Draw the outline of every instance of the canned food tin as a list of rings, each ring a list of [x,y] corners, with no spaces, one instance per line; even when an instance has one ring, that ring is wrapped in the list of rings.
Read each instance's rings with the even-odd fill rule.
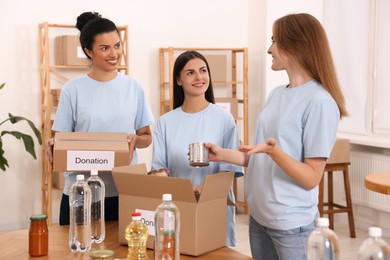
[[[207,166],[209,165],[209,161],[208,157],[209,153],[209,149],[203,145],[205,144],[203,143],[199,142],[197,143],[193,143],[189,145],[189,157],[190,165],[196,167],[202,167]]]

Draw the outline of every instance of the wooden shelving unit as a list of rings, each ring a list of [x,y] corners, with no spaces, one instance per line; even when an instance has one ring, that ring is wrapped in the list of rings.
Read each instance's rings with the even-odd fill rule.
[[[167,48],[160,48],[159,52],[160,66],[160,113],[161,115],[173,109],[173,68],[176,57],[186,50],[194,50],[203,54],[208,61],[210,67],[214,93],[217,103],[229,101],[231,110],[237,124],[242,144],[248,144],[248,52],[247,48],[182,48],[171,47]],[[235,205],[244,207],[245,213],[247,213],[248,209],[246,201],[237,201]],[[237,193],[237,181],[235,177],[234,188],[235,195]],[[222,76],[215,78],[215,73],[217,70]],[[217,57],[217,59],[212,58]]]
[[[89,66],[72,66],[54,65],[54,51],[52,45],[54,42],[54,37],[60,35],[78,35],[78,31],[74,25],[58,24],[51,24],[44,22],[39,25],[39,50],[40,72],[41,113],[41,130],[43,143],[42,150],[42,213],[48,215],[48,224],[52,225],[52,172],[51,165],[46,158],[46,149],[45,144],[47,140],[53,136],[51,128],[54,120],[57,103],[60,93],[60,87],[70,79],[76,76],[88,72]],[[127,26],[119,26],[118,28],[122,42],[123,53],[121,62],[118,70],[129,75],[128,56],[128,30]]]

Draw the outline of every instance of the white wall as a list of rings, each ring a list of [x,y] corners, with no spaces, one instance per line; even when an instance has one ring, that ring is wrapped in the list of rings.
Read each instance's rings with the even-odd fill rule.
[[[272,29],[272,24],[275,20],[284,15],[291,13],[295,13],[306,12],[311,14],[316,17],[319,21],[323,21],[323,0],[309,1],[310,0],[300,1],[292,1],[287,4],[285,0],[275,0],[273,1],[268,1],[267,10],[266,9],[267,15],[266,20],[267,26],[266,31],[266,35],[267,51],[271,43]],[[266,95],[275,87],[287,83],[288,79],[287,75],[285,71],[281,71],[275,72],[270,69],[272,62],[272,58],[269,54],[266,57],[266,85]]]
[[[275,18],[290,12],[309,12],[321,18],[322,0],[313,1],[291,0],[200,0],[196,1],[174,0],[139,0],[110,2],[98,0],[37,1],[21,0],[13,0],[0,8],[0,31],[1,35],[0,48],[2,55],[0,66],[0,82],[6,82],[6,88],[0,91],[0,122],[9,112],[29,118],[39,126],[40,122],[39,106],[40,102],[38,49],[38,24],[45,21],[62,24],[74,24],[77,16],[83,11],[98,11],[105,17],[111,19],[118,25],[129,25],[130,73],[142,82],[156,118],[159,114],[159,73],[158,48],[171,46],[180,47],[249,47],[249,116],[250,136],[253,136],[256,119],[264,100],[267,86],[272,87],[282,79],[279,74],[270,70],[270,62],[265,63],[272,22]],[[30,215],[41,211],[41,171],[40,148],[37,149],[39,160],[34,161],[24,150],[22,142],[8,138],[2,141],[10,167],[6,172],[0,172],[0,230],[13,229],[28,226]],[[151,147],[140,153],[140,161],[150,164],[151,156]],[[7,125],[6,130],[13,129],[26,132],[30,130],[24,125]]]

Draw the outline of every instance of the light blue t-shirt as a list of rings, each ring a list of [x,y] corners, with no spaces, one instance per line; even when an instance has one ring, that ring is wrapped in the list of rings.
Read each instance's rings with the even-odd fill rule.
[[[243,172],[243,168],[232,164],[221,162],[210,162],[209,166],[205,167],[190,167],[188,158],[189,144],[196,142],[210,142],[218,145],[222,147],[237,150],[239,147],[239,140],[236,125],[232,116],[228,111],[214,104],[209,104],[207,108],[197,113],[186,113],[182,111],[181,107],[167,113],[160,117],[154,130],[153,141],[153,150],[152,169],[163,168],[170,170],[170,176],[190,179],[193,186],[202,184],[206,175],[213,174],[220,171]],[[235,208],[228,205],[227,218],[227,245],[231,246],[235,246],[235,220],[234,216]],[[234,203],[234,195],[232,191],[229,193],[229,197]]]
[[[302,162],[307,158],[323,157],[328,158],[335,142],[338,125],[340,117],[338,106],[328,92],[317,81],[313,80],[294,88],[288,88],[284,85],[276,88],[270,93],[264,108],[258,119],[255,140],[256,144],[264,143],[267,138],[275,138],[281,150],[296,160]],[[282,230],[292,229],[312,223],[318,211],[317,207],[318,201],[318,186],[312,190],[308,190],[286,174],[268,155],[261,153],[250,156],[245,183],[245,192],[252,217],[260,224],[273,229]]]
[[[139,81],[132,77],[117,73],[116,77],[110,81],[104,82],[97,81],[91,78],[87,74],[71,80],[64,85],[62,89],[58,108],[52,130],[60,132],[124,132],[131,134],[144,127],[154,123],[154,118],[147,101],[142,86]],[[106,197],[110,197],[118,195],[111,173],[102,173],[98,175],[104,180],[106,187]],[[76,181],[75,173],[65,173],[65,181],[64,194],[68,195],[70,186]],[[137,154],[134,150],[134,157],[132,163],[137,163]]]

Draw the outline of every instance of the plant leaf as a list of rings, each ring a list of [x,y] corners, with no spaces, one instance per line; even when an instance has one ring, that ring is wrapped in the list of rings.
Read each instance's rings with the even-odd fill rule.
[[[27,122],[33,131],[38,140],[39,144],[42,144],[42,140],[40,131],[36,128],[33,122],[28,119],[24,117],[18,116],[13,116],[10,112],[9,115],[8,113],[9,117],[11,123],[14,124],[18,122],[23,120],[27,121]]]
[[[6,167],[9,167],[8,163],[5,157],[4,158],[4,153],[5,153],[2,147],[2,141],[0,138],[0,169],[4,171],[6,170]]]
[[[26,151],[31,154],[34,159],[36,159],[36,156],[34,147],[34,143],[33,138],[29,135],[27,135],[17,131],[2,131],[1,136],[8,134],[13,136],[18,139],[22,139],[25,147]]]
[[[5,83],[2,83],[0,86],[0,91],[5,85]]]

